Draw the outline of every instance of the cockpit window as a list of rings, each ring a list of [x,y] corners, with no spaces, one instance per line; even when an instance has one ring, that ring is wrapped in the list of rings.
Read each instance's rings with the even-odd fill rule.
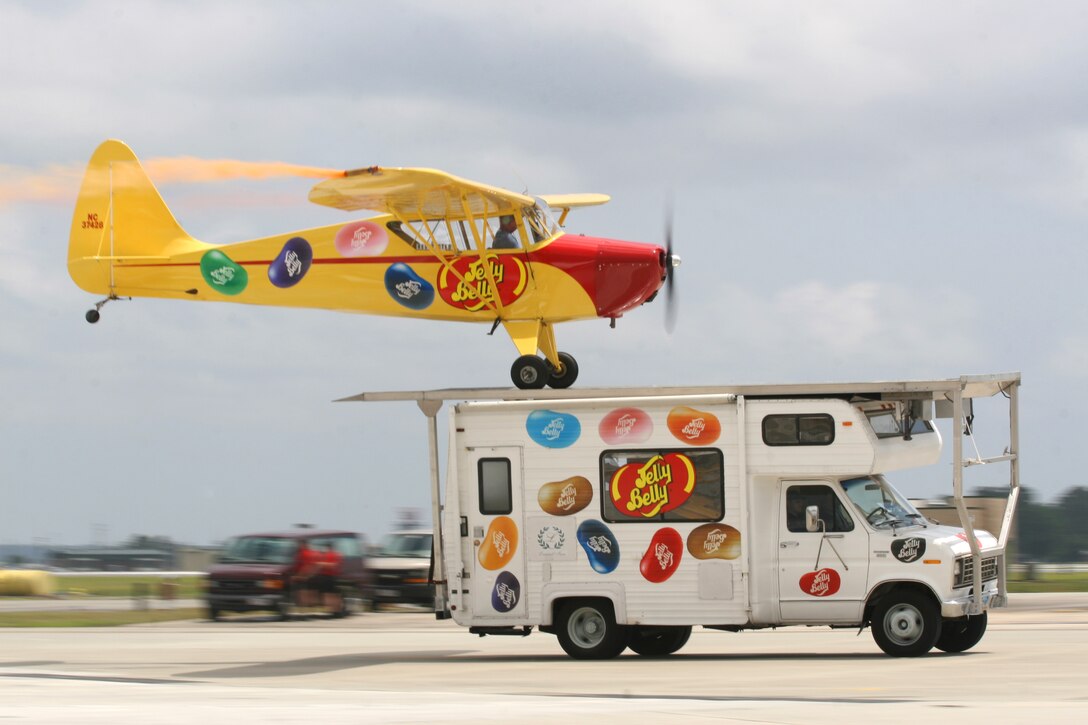
[[[470,231],[465,221],[438,219],[436,220],[421,220],[404,223],[399,221],[391,222],[386,226],[392,231],[419,251],[433,251],[432,245],[442,251],[459,253],[476,248]]]

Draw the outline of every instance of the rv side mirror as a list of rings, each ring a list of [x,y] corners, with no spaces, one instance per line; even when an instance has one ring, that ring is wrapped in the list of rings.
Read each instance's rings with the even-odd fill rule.
[[[805,508],[805,518],[806,531],[811,532],[816,532],[821,530],[821,523],[819,519],[819,508],[815,505],[811,505]]]

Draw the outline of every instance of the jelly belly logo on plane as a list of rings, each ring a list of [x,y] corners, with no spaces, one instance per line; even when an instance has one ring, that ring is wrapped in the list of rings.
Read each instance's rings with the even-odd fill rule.
[[[577,418],[573,415],[547,410],[537,410],[529,414],[526,421],[526,429],[531,439],[538,444],[547,448],[564,448],[570,446],[580,437],[581,426]]]
[[[816,571],[807,573],[800,578],[799,585],[803,593],[815,597],[824,597],[833,595],[838,592],[841,586],[841,577],[835,569],[823,568]]]
[[[463,257],[454,261],[451,266],[444,266],[438,276],[438,288],[441,298],[452,307],[472,311],[476,311],[495,304],[497,291],[497,299],[503,305],[509,305],[519,298],[525,289],[527,277],[524,264],[517,257],[488,254],[480,258]]]
[[[631,463],[617,470],[612,479],[610,487],[611,500],[621,514],[632,517],[651,517],[678,508],[690,497],[695,483],[695,473],[691,460],[682,454],[671,453],[664,455],[655,455],[644,463]]]

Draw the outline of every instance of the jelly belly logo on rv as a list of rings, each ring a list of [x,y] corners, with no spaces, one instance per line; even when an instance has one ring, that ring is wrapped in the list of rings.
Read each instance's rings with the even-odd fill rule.
[[[721,424],[718,418],[712,413],[702,411],[685,406],[677,406],[670,411],[667,418],[667,426],[671,433],[679,440],[690,445],[710,445],[718,439],[721,433]]]
[[[837,571],[827,568],[823,568],[816,571],[807,573],[800,578],[799,585],[801,589],[805,594],[816,597],[824,597],[833,595],[838,592],[841,586],[841,578]]]
[[[499,302],[503,305],[509,305],[519,298],[525,289],[527,277],[524,264],[515,256],[487,254],[480,258],[463,257],[454,261],[452,265],[443,267],[438,278],[439,293],[444,301],[453,307],[470,311],[476,311]]]
[[[533,441],[542,446],[549,448],[564,448],[570,446],[580,437],[581,426],[577,418],[573,415],[547,410],[537,410],[529,414],[526,421],[526,430]]]
[[[635,444],[645,442],[651,435],[653,431],[653,425],[650,416],[642,409],[627,407],[614,410],[605,416],[599,425],[599,435],[605,443],[610,445],[627,444]]]
[[[612,479],[610,487],[611,500],[621,514],[632,517],[651,517],[678,508],[690,497],[695,483],[695,473],[691,460],[682,454],[671,453],[664,455],[655,455],[646,462],[628,464],[617,470]]]
[[[901,562],[906,563],[911,563],[920,559],[924,554],[926,550],[926,540],[919,537],[913,537],[909,538],[896,540],[891,543],[891,551],[894,557]]]

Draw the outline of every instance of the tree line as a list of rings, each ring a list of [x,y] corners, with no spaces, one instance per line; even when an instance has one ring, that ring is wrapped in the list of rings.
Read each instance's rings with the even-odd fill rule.
[[[1088,488],[1078,487],[1067,490],[1053,503],[1042,502],[1033,490],[1025,487],[1021,491],[1015,519],[1013,547],[1016,551],[1015,558],[1021,562],[1074,562],[1088,560]],[[1008,494],[1008,488],[985,488],[978,491],[977,495],[1005,498]]]

